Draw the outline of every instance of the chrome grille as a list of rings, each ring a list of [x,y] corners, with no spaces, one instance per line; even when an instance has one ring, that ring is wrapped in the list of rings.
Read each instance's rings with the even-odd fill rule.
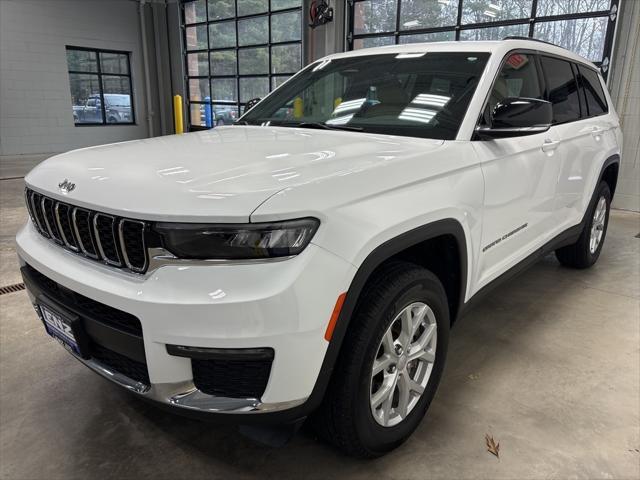
[[[71,251],[118,268],[125,268],[137,273],[144,273],[148,266],[148,256],[145,241],[145,235],[148,229],[146,222],[119,217],[74,206],[42,195],[29,189],[25,189],[25,199],[31,220],[40,234]]]

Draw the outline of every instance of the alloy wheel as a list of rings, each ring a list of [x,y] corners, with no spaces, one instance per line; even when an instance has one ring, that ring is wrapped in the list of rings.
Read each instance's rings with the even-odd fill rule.
[[[601,196],[598,201],[593,217],[590,235],[589,247],[591,254],[595,254],[596,251],[601,242],[604,230],[607,210],[607,205],[605,197]]]
[[[371,371],[370,396],[370,408],[376,422],[385,427],[395,426],[404,420],[415,407],[424,392],[432,372],[435,359],[437,336],[437,324],[433,310],[423,302],[414,302],[404,308],[394,319],[381,339]]]

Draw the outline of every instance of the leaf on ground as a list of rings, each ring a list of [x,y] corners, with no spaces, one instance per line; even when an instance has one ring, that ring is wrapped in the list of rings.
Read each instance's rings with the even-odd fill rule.
[[[494,440],[493,437],[486,433],[485,438],[487,449],[488,453],[489,452],[498,458],[499,458],[499,450],[500,446],[499,441],[497,444]]]

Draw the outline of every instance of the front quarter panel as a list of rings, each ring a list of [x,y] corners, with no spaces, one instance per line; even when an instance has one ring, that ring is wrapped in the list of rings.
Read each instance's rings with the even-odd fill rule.
[[[358,267],[376,247],[408,231],[444,219],[453,219],[461,225],[465,235],[468,269],[473,269],[479,246],[483,197],[483,179],[476,155],[469,142],[447,141],[438,149],[422,153],[418,151],[400,158],[390,155],[386,158],[380,158],[378,167],[362,171],[352,171],[339,176],[283,190],[275,195],[253,212],[251,221],[256,222],[308,216],[320,218],[322,224],[311,243],[326,249]],[[394,136],[393,141],[401,145],[405,140]],[[473,278],[472,270],[468,272],[466,278]]]

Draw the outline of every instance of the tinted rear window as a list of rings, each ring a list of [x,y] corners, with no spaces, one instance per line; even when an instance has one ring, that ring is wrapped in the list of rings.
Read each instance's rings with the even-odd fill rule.
[[[581,79],[582,87],[584,90],[587,106],[588,114],[590,116],[596,116],[606,113],[608,110],[606,99],[602,86],[597,73],[589,68],[582,66],[578,66]]]
[[[543,56],[541,59],[547,82],[547,90],[548,100],[552,102],[553,108],[554,123],[563,123],[578,120],[581,116],[577,82],[574,76],[570,63],[566,61],[555,58]]]

